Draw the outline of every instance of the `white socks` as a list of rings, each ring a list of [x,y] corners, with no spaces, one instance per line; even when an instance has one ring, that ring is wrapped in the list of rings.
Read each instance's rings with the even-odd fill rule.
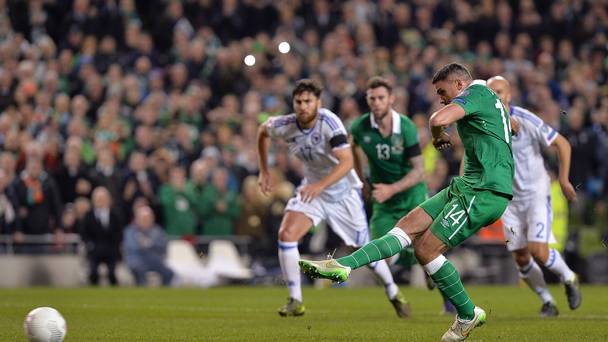
[[[444,255],[440,255],[433,260],[425,265],[423,265],[423,268],[428,275],[431,276],[439,270],[447,260]]]
[[[522,267],[518,267],[520,276],[533,291],[538,294],[541,299],[543,303],[550,302],[555,303],[555,301],[548,289],[541,269],[540,268],[533,258],[530,258],[530,262],[526,266]]]
[[[401,245],[401,249],[405,248],[411,245],[412,241],[405,231],[400,228],[396,227],[392,228],[387,234],[388,235],[392,235],[396,237],[399,241]]]
[[[569,268],[563,259],[560,253],[556,250],[551,248],[549,251],[549,255],[545,266],[555,274],[559,276],[562,282],[568,282],[574,280],[575,276],[574,272]]]
[[[399,290],[398,286],[395,283],[392,274],[388,265],[384,259],[379,261],[368,265],[368,267],[374,271],[376,275],[380,278],[385,287],[385,291],[389,299],[393,299],[397,294]]]
[[[300,271],[298,264],[300,257],[298,246],[298,242],[286,242],[278,241],[278,255],[283,277],[287,284],[289,291],[290,297],[302,302],[302,297]]]

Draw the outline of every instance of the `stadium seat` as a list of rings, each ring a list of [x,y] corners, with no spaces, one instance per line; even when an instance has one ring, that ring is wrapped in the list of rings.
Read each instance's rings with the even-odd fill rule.
[[[189,242],[182,240],[173,240],[169,242],[167,248],[167,262],[169,265],[176,264],[189,263],[200,264],[201,260],[197,254],[195,249]]]
[[[236,247],[233,242],[226,240],[215,240],[210,243],[209,248],[208,262],[207,266],[214,272],[220,276],[226,278],[244,280],[252,278],[253,274],[251,270],[243,265],[243,263]]]

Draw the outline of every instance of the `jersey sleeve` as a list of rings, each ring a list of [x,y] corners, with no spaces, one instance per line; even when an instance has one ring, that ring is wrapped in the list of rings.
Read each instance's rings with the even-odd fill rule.
[[[550,126],[539,118],[539,119],[543,123],[538,126],[534,126],[533,132],[534,138],[540,142],[542,146],[546,147],[550,146],[557,137],[558,133],[555,129]]]
[[[404,141],[404,157],[408,159],[416,156],[421,155],[421,149],[419,143],[419,138],[417,128],[413,122],[408,118],[402,119],[405,122],[402,128],[402,133]]]
[[[288,131],[291,125],[295,123],[295,115],[286,115],[284,116],[279,116],[271,117],[265,122],[266,128],[268,133],[271,138],[283,138]]]
[[[347,136],[347,132],[343,124],[339,118],[334,114],[328,111],[327,111],[322,114],[322,120],[324,120],[326,128],[325,131],[328,136],[329,142],[332,148],[342,148],[350,146],[348,142]]]
[[[460,94],[450,102],[458,105],[463,108],[465,112],[465,116],[467,116],[478,112],[479,108],[478,106],[480,101],[478,101],[479,94],[478,93],[477,87],[471,87],[466,89]]]

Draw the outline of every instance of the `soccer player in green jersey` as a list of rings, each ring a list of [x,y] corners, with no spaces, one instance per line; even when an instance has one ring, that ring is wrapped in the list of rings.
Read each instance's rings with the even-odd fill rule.
[[[371,238],[376,239],[382,237],[392,229],[401,218],[427,199],[427,187],[423,181],[424,173],[423,159],[421,153],[416,126],[408,117],[397,112],[392,107],[394,100],[391,84],[385,79],[381,77],[373,77],[367,82],[366,100],[371,112],[363,115],[355,120],[351,126],[352,146],[354,158],[354,167],[361,179],[365,179],[363,175],[363,154],[367,158],[370,171],[372,210],[370,221]],[[409,265],[416,264],[413,248],[409,247],[401,251],[402,263]],[[450,312],[455,311],[449,302],[444,302],[444,312]],[[395,263],[399,255],[392,259]]]
[[[441,150],[451,146],[450,135],[445,131],[448,125],[455,123],[465,150],[463,176],[454,178],[449,186],[421,204],[400,220],[394,228],[381,238],[372,241],[353,253],[342,258],[319,261],[300,260],[300,267],[310,276],[327,278],[336,281],[346,281],[351,270],[372,262],[390,257],[400,252],[403,248],[413,245],[418,260],[437,285],[439,289],[457,309],[458,314],[453,324],[442,337],[442,341],[464,341],[473,329],[486,321],[486,312],[475,305],[465,290],[457,270],[442,254],[450,248],[457,246],[484,226],[491,224],[501,217],[512,196],[512,183],[514,167],[511,145],[511,131],[508,114],[502,102],[493,91],[486,86],[484,81],[473,80],[468,70],[460,64],[453,63],[445,66],[436,73],[432,81],[440,98],[445,106],[431,115],[429,122],[435,147]]]

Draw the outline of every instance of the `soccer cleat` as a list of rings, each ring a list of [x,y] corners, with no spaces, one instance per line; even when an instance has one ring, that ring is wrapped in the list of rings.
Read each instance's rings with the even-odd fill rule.
[[[302,302],[297,300],[293,298],[289,298],[287,304],[280,308],[279,308],[278,312],[280,316],[284,317],[291,316],[300,316],[304,315],[305,311],[305,307]]]
[[[298,263],[304,273],[310,277],[315,278],[322,278],[329,279],[335,282],[343,282],[347,280],[351,271],[350,267],[347,267],[340,264],[334,259],[315,261],[301,259]]]
[[[543,304],[541,308],[540,315],[542,318],[551,317],[556,317],[560,314],[557,308],[554,303],[550,302],[547,302]]]
[[[390,301],[394,308],[399,318],[406,318],[410,316],[411,314],[411,310],[409,302],[404,298],[403,294],[399,291]]]
[[[473,319],[465,321],[460,320],[457,316],[455,321],[448,331],[441,337],[441,342],[449,342],[464,341],[469,335],[472,330],[476,327],[483,325],[486,321],[486,314],[484,310],[478,307],[475,307],[474,310],[475,315]]]
[[[571,310],[577,309],[581,304],[582,300],[582,296],[579,283],[578,276],[576,276],[573,280],[565,282],[565,288],[569,306]]]

